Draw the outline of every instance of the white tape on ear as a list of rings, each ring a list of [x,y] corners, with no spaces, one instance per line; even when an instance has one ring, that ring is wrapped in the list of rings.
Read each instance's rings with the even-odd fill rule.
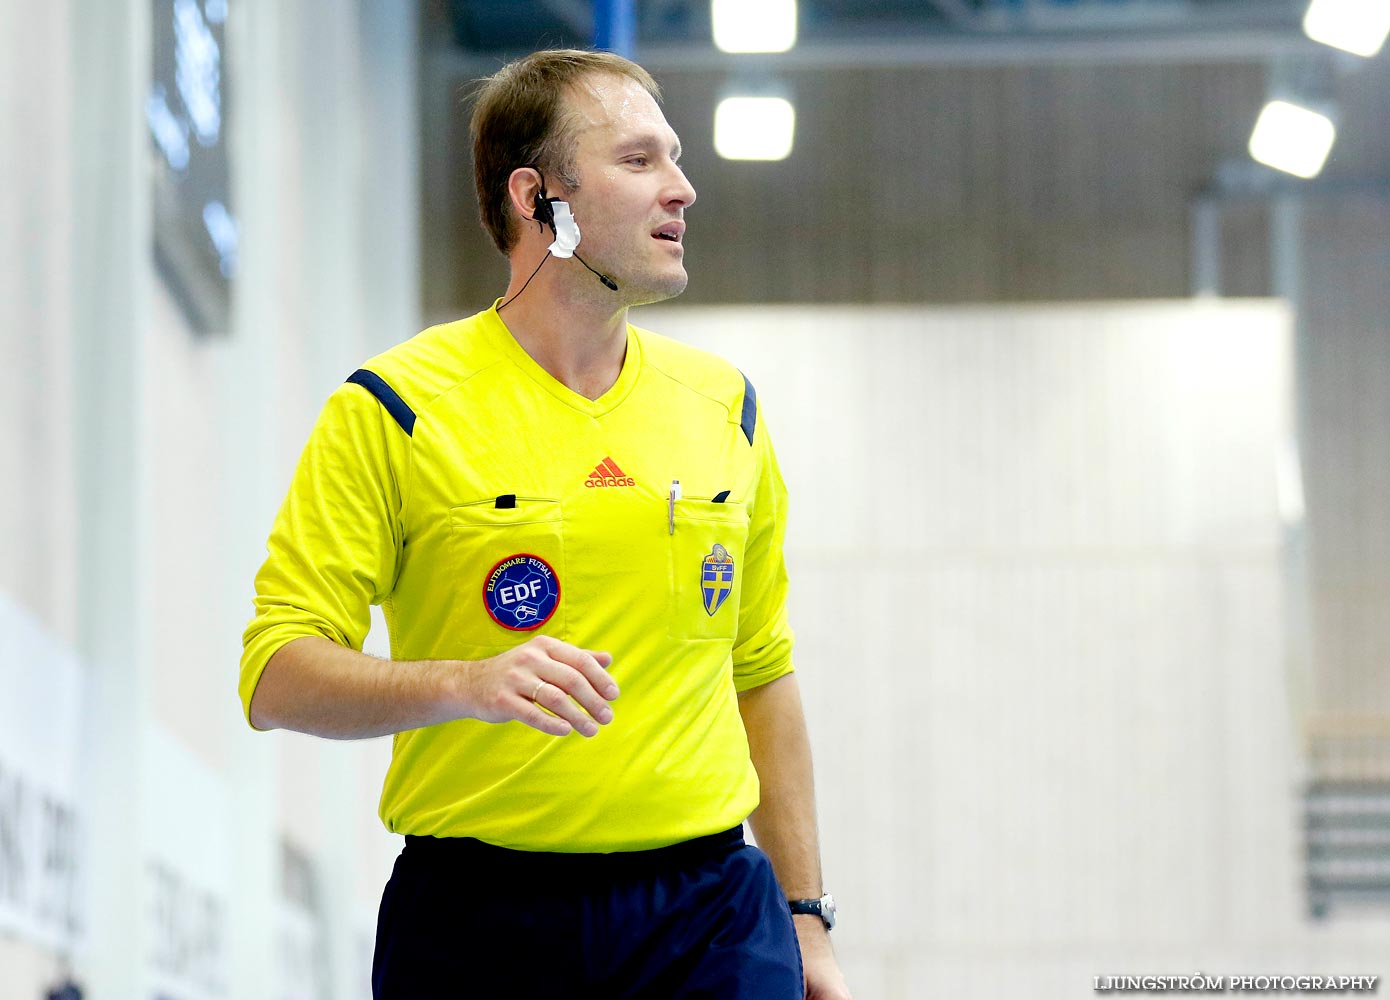
[[[557,258],[570,258],[580,242],[581,234],[567,202],[559,200],[551,201],[554,218],[556,238],[549,247],[550,252]]]

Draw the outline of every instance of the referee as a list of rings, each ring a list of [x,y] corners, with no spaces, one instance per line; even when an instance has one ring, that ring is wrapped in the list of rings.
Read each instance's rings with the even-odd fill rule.
[[[394,735],[379,815],[406,842],[381,900],[373,975],[376,1000],[556,997],[753,1000],[850,997],[828,942],[835,906],[821,883],[809,747],[792,660],[783,547],[786,494],[752,384],[727,362],[628,324],[628,310],[684,291],[685,212],[697,196],[678,164],[681,144],[659,108],[659,88],[643,68],[607,52],[536,52],[483,81],[472,118],[475,174],[483,224],[510,264],[511,283],[487,311],[427,331],[368,361],[329,397],[301,457],[256,580],[255,616],[245,631],[239,690],[249,723],[343,740]],[[383,606],[392,643],[389,662],[361,654],[372,603]],[[742,840],[748,818],[762,850]]]

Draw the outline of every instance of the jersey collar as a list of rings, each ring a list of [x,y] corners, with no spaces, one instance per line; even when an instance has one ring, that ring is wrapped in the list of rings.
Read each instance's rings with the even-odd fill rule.
[[[606,414],[621,404],[635,386],[642,364],[641,342],[635,328],[628,322],[626,351],[620,375],[613,385],[598,399],[591,400],[560,382],[535,361],[517,341],[496,310],[502,299],[498,298],[482,316],[484,327],[498,350],[525,374],[557,399],[576,410],[595,417]]]

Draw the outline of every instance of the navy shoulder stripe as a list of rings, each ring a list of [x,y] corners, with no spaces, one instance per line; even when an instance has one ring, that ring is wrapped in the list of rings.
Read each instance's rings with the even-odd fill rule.
[[[755,389],[745,374],[744,381],[745,388],[740,425],[751,447],[756,427],[757,414]]]
[[[416,416],[414,412],[389,385],[377,373],[364,369],[359,369],[347,378],[347,382],[360,385],[373,395],[409,436],[413,436],[413,432]]]

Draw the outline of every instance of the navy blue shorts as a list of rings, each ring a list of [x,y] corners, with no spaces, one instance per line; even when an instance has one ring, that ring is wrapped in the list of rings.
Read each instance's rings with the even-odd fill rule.
[[[585,998],[595,1000],[803,1000],[801,958],[789,909],[766,855],[743,841],[741,826],[727,832],[652,851],[605,854],[566,854],[513,851],[465,838],[408,837],[382,897],[372,978],[374,1000]]]

